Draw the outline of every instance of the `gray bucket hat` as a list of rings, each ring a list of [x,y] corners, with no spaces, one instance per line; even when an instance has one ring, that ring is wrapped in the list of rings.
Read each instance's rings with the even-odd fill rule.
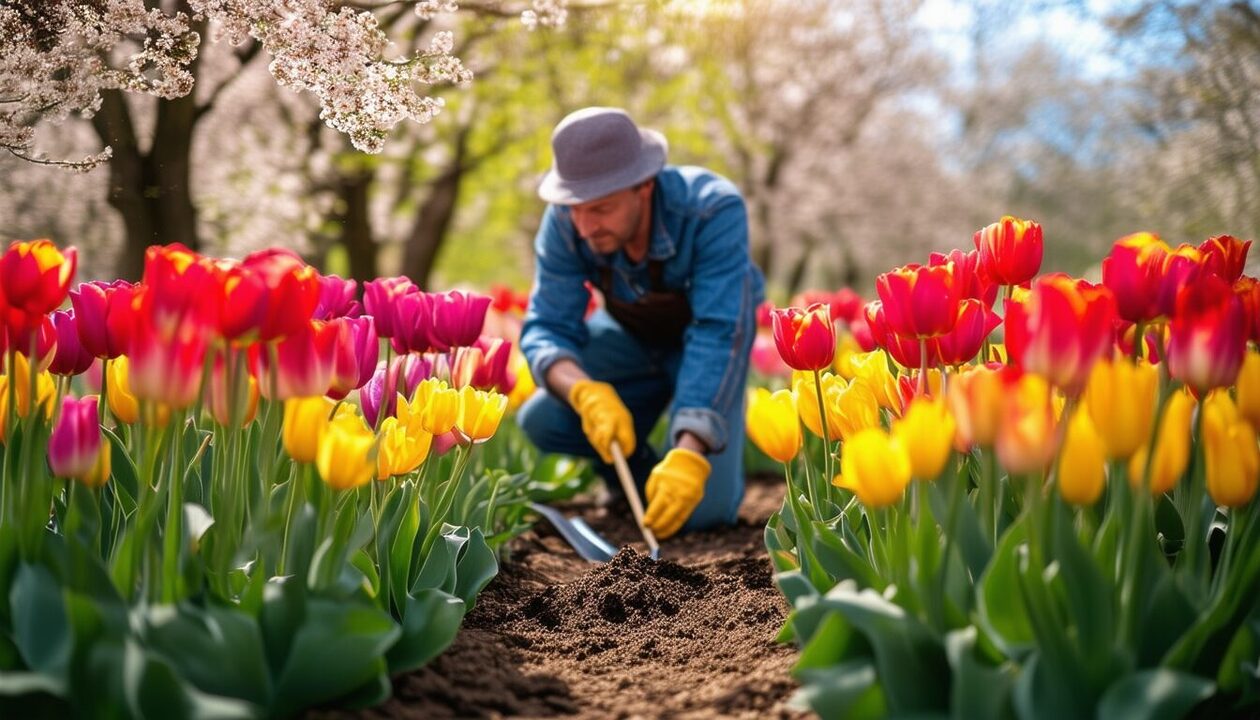
[[[552,135],[554,162],[541,183],[538,191],[540,198],[547,202],[560,205],[573,205],[593,200],[630,187],[656,175],[665,166],[668,143],[662,134],[653,130],[638,128],[626,112],[620,108],[589,107],[571,113],[558,124]]]

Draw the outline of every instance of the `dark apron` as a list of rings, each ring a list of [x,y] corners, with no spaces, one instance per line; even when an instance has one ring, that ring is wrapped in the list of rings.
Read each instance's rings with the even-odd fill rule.
[[[692,318],[692,312],[686,296],[682,291],[666,289],[663,281],[664,269],[662,260],[648,259],[648,268],[651,284],[650,290],[632,302],[621,301],[612,294],[613,275],[611,266],[600,266],[600,289],[603,295],[606,310],[627,331],[647,346],[662,348],[681,348],[684,333]]]

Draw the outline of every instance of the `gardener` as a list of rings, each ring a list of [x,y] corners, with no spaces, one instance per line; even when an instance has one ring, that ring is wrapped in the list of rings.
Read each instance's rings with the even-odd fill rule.
[[[518,423],[541,450],[597,458],[597,469],[610,488],[618,488],[612,464],[612,443],[619,443],[647,505],[644,522],[660,537],[734,522],[744,491],[742,464],[744,437],[743,401],[749,351],[755,333],[754,311],[764,295],[761,272],[750,262],[745,204],[733,183],[701,167],[666,166],[667,141],[659,132],[639,128],[621,109],[592,107],[570,114],[553,130],[554,163],[540,185],[539,196],[549,203],[535,241],[536,273],[520,345],[541,388],[520,408]],[[661,459],[645,439],[669,406],[668,451]],[[601,293],[604,306],[585,319],[590,285]]]

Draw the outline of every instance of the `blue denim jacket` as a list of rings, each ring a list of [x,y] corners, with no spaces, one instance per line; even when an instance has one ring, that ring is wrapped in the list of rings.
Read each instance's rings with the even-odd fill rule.
[[[671,411],[673,437],[687,430],[707,444],[711,453],[721,452],[728,442],[725,415],[743,399],[748,340],[755,331],[755,309],[764,297],[763,276],[750,259],[745,205],[737,188],[727,179],[699,167],[667,166],[657,175],[653,198],[652,232],[646,259],[633,263],[621,252],[605,255],[595,253],[577,233],[566,206],[548,206],[535,241],[536,260],[535,281],[521,336],[521,348],[541,386],[551,365],[564,357],[580,363],[578,350],[589,340],[584,315],[589,296],[584,282],[599,284],[599,267],[613,267],[613,295],[631,302],[650,288],[647,258],[664,260],[664,284],[667,289],[685,291],[694,317],[685,334]]]

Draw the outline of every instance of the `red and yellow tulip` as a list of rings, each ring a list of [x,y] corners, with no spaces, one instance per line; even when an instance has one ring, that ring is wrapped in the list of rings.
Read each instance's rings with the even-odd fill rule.
[[[836,337],[828,306],[816,303],[802,311],[798,307],[771,310],[771,319],[773,336],[780,355],[788,366],[796,370],[806,371],[823,370],[832,366],[836,349]]]
[[[1039,272],[1043,255],[1043,231],[1038,223],[1004,215],[1000,220],[976,232],[973,237],[973,242],[979,253],[979,268],[996,284],[1009,286],[1020,285],[1029,281]]]

